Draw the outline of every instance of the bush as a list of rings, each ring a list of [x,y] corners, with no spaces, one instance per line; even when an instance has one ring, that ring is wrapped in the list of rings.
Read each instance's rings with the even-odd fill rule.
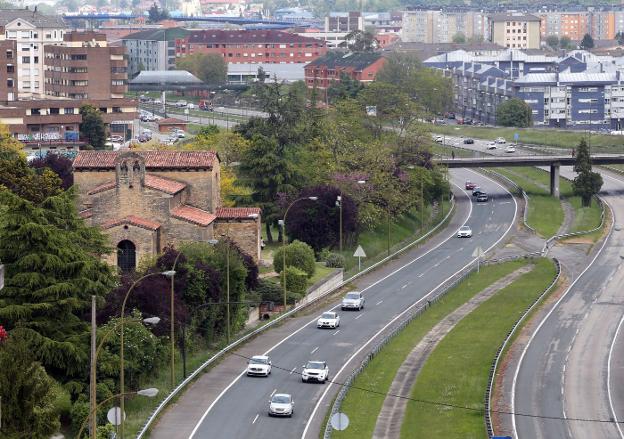
[[[295,240],[290,244],[286,246],[286,267],[294,267],[305,272],[310,278],[314,273],[316,268],[314,252],[310,246],[300,241]],[[283,264],[283,248],[281,247],[273,253],[273,264],[276,272],[281,273]]]
[[[335,253],[330,253],[325,259],[325,263],[326,267],[333,268],[344,268],[345,264],[345,259],[343,255]]]
[[[90,411],[89,402],[82,400],[78,400],[72,406],[70,415],[71,419],[71,424],[74,434],[77,434],[80,427],[88,416]]]
[[[307,287],[307,274],[303,271],[295,267],[287,266],[286,271],[286,286],[287,290],[302,297],[305,296],[306,291]]]
[[[257,288],[253,291],[260,295],[262,301],[272,301],[276,303],[281,303],[283,300],[283,291],[282,287],[278,284],[269,280],[265,279],[260,279]]]

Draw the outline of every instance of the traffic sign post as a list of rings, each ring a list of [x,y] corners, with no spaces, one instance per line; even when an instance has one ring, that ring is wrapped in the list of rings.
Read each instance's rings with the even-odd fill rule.
[[[349,419],[347,415],[343,413],[339,412],[333,415],[330,419],[330,423],[333,429],[340,431],[345,430],[349,425]]]
[[[514,133],[514,140],[517,146],[519,138],[519,133],[515,132],[517,133]]]
[[[361,258],[366,257],[364,250],[361,245],[358,245],[358,246],[353,255],[353,256],[358,258],[358,271],[361,271]]]
[[[472,254],[472,257],[476,257],[477,259],[477,271],[479,274],[480,270],[480,260],[484,253],[483,249],[480,247],[476,247]]]

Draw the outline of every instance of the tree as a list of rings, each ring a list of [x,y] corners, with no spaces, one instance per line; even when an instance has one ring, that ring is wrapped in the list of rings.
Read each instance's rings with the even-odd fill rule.
[[[72,165],[72,161],[65,156],[53,153],[49,153],[41,158],[37,157],[29,163],[29,166],[34,169],[43,171],[43,170],[48,169],[54,172],[60,178],[62,183],[61,186],[63,190],[70,188],[73,184],[74,181]]]
[[[368,31],[357,30],[353,30],[345,36],[345,44],[350,52],[370,52],[374,51],[379,48],[379,43],[375,36],[372,32]]]
[[[75,210],[74,191],[70,190],[45,200],[40,207],[8,191],[0,191],[0,205],[6,206],[6,210],[0,210],[0,258],[6,269],[5,287],[0,298],[0,319],[10,331],[19,326],[25,341],[36,357],[49,370],[61,376],[68,376],[83,371],[88,361],[88,340],[82,338],[88,328],[82,314],[90,308],[92,294],[101,299],[114,284],[110,267],[101,260],[105,239],[99,230],[86,226]]]
[[[153,23],[155,23],[163,20],[169,18],[169,12],[165,9],[160,9],[156,3],[154,3],[150,8],[148,11],[148,22]]]
[[[175,66],[179,69],[188,71],[207,84],[216,85],[224,84],[227,80],[227,65],[222,56],[214,54],[209,54],[197,53],[178,59]]]
[[[615,37],[619,45],[624,45],[624,32],[618,32]]]
[[[589,33],[586,33],[581,41],[579,46],[581,49],[588,50],[594,48],[594,41],[592,37]]]
[[[308,277],[311,277],[314,273],[316,269],[314,250],[306,243],[296,240],[284,247],[281,247],[274,252],[273,263],[274,268],[277,273],[281,273],[283,271],[284,263],[284,250],[285,252],[285,263],[286,267],[294,267],[306,273]]]
[[[328,101],[333,104],[338,100],[348,98],[355,98],[359,92],[364,88],[363,84],[359,81],[353,78],[345,72],[341,72],[339,81],[333,81],[327,91]]]
[[[574,170],[577,174],[573,182],[573,189],[575,194],[581,196],[583,207],[590,207],[592,197],[599,192],[603,184],[602,176],[598,173],[592,171],[590,152],[585,139],[582,139],[577,148],[576,155],[576,162],[574,166]]]
[[[562,36],[559,41],[559,45],[561,49],[573,49],[574,47],[571,40],[568,36]]]
[[[496,114],[498,125],[510,127],[519,127],[519,128],[531,126],[532,122],[532,109],[527,103],[520,99],[516,98],[512,98],[504,102],[498,106]]]
[[[452,36],[452,42],[458,44],[462,44],[466,43],[466,38],[465,34],[461,32],[458,32]]]
[[[545,40],[547,45],[554,50],[555,50],[559,47],[560,43],[559,37],[556,35],[548,35]]]
[[[101,149],[105,148],[106,134],[105,126],[99,110],[90,105],[83,105],[80,109],[80,113],[82,117],[82,121],[79,127],[80,135],[87,140],[87,143],[96,149]]]
[[[2,437],[6,439],[46,439],[59,430],[60,426],[59,414],[55,405],[57,394],[57,388],[53,379],[49,377],[42,365],[35,361],[31,347],[20,330],[11,331],[11,337],[0,345],[0,395],[2,402]]]

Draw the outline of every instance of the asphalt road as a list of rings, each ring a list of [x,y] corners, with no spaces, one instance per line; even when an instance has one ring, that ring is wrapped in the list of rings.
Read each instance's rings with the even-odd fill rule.
[[[351,359],[358,351],[372,341],[379,332],[414,303],[426,300],[426,296],[440,284],[473,260],[472,253],[478,245],[486,250],[501,240],[515,220],[516,204],[508,192],[498,184],[467,170],[456,170],[451,173],[455,182],[461,184],[468,179],[478,182],[493,197],[488,203],[473,203],[467,223],[472,227],[474,235],[471,239],[454,238],[454,232],[449,233],[449,238],[426,254],[412,261],[364,289],[366,308],[360,312],[341,312],[341,325],[339,330],[318,330],[313,320],[294,331],[269,351],[274,366],[272,375],[267,378],[250,378],[241,374],[226,388],[207,410],[191,436],[196,439],[205,438],[248,438],[253,437],[316,438],[333,394],[338,385],[302,383],[299,374],[305,361],[312,359],[327,360],[330,370],[330,379],[342,382],[348,372],[357,366]],[[292,419],[269,418],[267,414],[269,397],[275,392],[292,394],[295,402],[295,413]],[[458,198],[458,203],[471,203],[465,195]]]

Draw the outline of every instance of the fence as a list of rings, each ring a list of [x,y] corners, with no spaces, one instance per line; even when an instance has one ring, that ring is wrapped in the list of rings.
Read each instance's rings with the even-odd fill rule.
[[[265,324],[259,328],[245,335],[222,349],[202,364],[177,386],[172,390],[166,396],[150,415],[137,435],[137,439],[143,438],[153,423],[167,405],[191,382],[207,367],[227,353],[251,338],[276,325],[286,319],[294,315],[306,307],[311,305],[359,277],[370,272],[390,260],[428,238],[444,225],[449,219],[455,208],[454,196],[451,199],[451,207],[445,217],[433,228],[423,236],[409,243],[402,248],[391,254],[385,258],[347,279],[342,281],[337,287],[303,304],[297,306],[273,320]]]

